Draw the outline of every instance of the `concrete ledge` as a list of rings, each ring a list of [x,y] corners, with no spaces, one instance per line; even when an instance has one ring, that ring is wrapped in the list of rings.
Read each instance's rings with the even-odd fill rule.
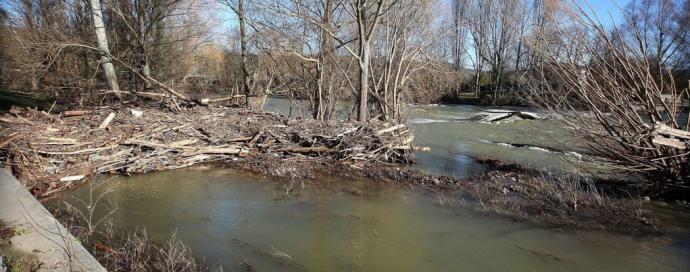
[[[22,234],[11,238],[11,250],[20,252],[35,256],[42,265],[39,271],[106,271],[86,249],[20,184],[18,180],[5,169],[0,169],[0,220],[11,226],[21,228]]]

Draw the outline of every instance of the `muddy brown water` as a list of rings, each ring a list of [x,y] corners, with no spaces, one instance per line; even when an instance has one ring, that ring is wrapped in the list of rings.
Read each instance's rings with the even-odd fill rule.
[[[572,231],[533,225],[487,215],[468,207],[460,196],[438,193],[419,188],[325,177],[318,183],[277,183],[260,176],[240,171],[205,168],[193,168],[128,177],[100,177],[106,183],[95,190],[113,189],[96,208],[98,216],[115,209],[111,218],[119,231],[146,229],[154,241],[163,242],[174,232],[192,249],[194,255],[210,265],[220,265],[230,271],[236,270],[245,259],[258,271],[686,271],[690,265],[690,220],[684,211],[661,206],[658,213],[679,225],[678,231],[664,237],[639,237],[600,231]],[[527,144],[558,145],[550,140],[566,135],[548,123],[522,122],[497,126],[455,121],[482,108],[468,106],[427,106],[415,108],[410,123],[415,131],[417,143],[432,147],[432,152],[419,154],[417,167],[433,173],[462,176],[479,173],[483,169],[471,158],[483,155],[515,160],[546,169],[568,169],[572,164],[561,159],[563,155],[533,149],[509,147],[493,143],[519,141]],[[87,200],[92,187],[86,185],[49,204],[56,205],[63,201],[76,203]],[[570,148],[577,151],[577,143],[572,143]]]

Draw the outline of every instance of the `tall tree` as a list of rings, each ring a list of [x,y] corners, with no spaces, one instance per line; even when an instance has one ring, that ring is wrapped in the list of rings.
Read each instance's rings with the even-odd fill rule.
[[[452,6],[452,10],[453,32],[451,36],[452,42],[452,60],[454,69],[458,76],[455,89],[456,89],[456,96],[458,96],[462,85],[461,79],[462,71],[465,65],[465,56],[467,52],[466,44],[467,36],[466,15],[469,4],[469,0],[454,0],[451,2]]]
[[[100,62],[106,78],[109,89],[115,91],[119,90],[116,72],[110,58],[110,53],[105,26],[102,13],[100,0],[90,0],[91,10],[98,47],[100,51]],[[119,97],[119,93],[115,94]]]
[[[358,121],[364,124],[368,119],[368,111],[369,79],[371,56],[371,42],[382,15],[398,1],[394,0],[354,0],[352,4],[353,13],[355,18],[357,27],[358,49],[357,57],[359,65],[359,88],[358,111]]]
[[[398,0],[349,0],[336,2],[343,5],[342,10],[351,17],[354,30],[354,37],[343,38],[338,31],[329,25],[324,25],[323,22],[313,16],[305,15],[305,12],[295,11],[287,12],[292,15],[303,19],[322,30],[326,34],[338,43],[336,48],[341,48],[357,60],[358,85],[357,96],[357,120],[364,123],[368,120],[369,102],[368,98],[370,90],[369,85],[372,49],[371,46],[377,28],[383,15],[398,3]],[[298,8],[309,8],[300,1],[293,1]],[[353,42],[357,42],[357,47],[355,50],[348,45]]]
[[[224,0],[223,3],[231,9],[236,15],[238,19],[239,23],[240,41],[241,59],[242,81],[242,86],[245,96],[245,107],[249,107],[250,86],[250,78],[247,61],[247,53],[248,49],[247,44],[247,31],[246,27],[245,6],[245,0],[237,0],[235,4],[234,2],[229,0]]]
[[[675,68],[683,65],[679,52],[683,50],[683,42],[688,36],[690,32],[687,28],[687,25],[683,26],[678,19],[689,12],[687,9],[683,9],[681,1],[675,0],[632,0],[624,9],[625,22],[622,27],[623,33],[628,42],[634,45],[635,50],[631,52],[639,59],[648,58],[652,61],[669,68]]]
[[[390,8],[382,17],[380,27],[374,41],[374,59],[371,73],[374,80],[373,91],[383,119],[400,119],[401,94],[410,78],[416,72],[428,66],[427,58],[422,57],[429,47],[437,41],[431,27],[432,15],[432,10],[435,6],[432,1],[408,0],[398,0],[398,4]]]

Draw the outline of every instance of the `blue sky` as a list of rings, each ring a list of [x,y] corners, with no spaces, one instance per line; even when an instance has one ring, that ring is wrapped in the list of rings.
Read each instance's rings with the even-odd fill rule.
[[[611,16],[617,23],[620,23],[622,19],[620,15],[620,8],[624,8],[625,6],[631,0],[574,0],[579,3],[587,10],[588,5],[604,24],[608,25],[612,24]],[[236,27],[237,23],[235,14],[225,8],[220,12],[220,16],[224,21],[223,26],[231,28]],[[442,0],[440,1],[450,3],[451,0]],[[567,2],[572,0],[564,0]]]
[[[631,0],[577,0],[584,9],[588,10],[587,6],[591,8],[596,16],[600,19],[603,24],[607,25],[611,25],[613,20],[616,24],[620,24],[622,20],[620,9],[624,8]]]

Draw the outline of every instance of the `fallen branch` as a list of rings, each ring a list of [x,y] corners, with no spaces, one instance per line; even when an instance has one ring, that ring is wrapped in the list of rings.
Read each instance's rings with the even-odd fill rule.
[[[381,135],[385,133],[391,132],[405,127],[405,124],[400,124],[387,128],[383,129],[376,132],[377,135]]]
[[[20,135],[20,133],[19,132],[15,132],[11,134],[10,134],[7,139],[0,143],[0,148],[2,148],[4,147],[15,139],[19,137]]]
[[[99,129],[103,129],[107,128],[107,127],[113,119],[115,117],[115,113],[113,112],[111,112],[106,118],[103,122],[99,127]]]
[[[77,116],[81,116],[93,113],[93,110],[70,110],[72,111],[67,111],[63,112],[62,116],[67,117]]]
[[[283,152],[298,153],[302,154],[315,153],[326,153],[331,151],[330,149],[324,146],[319,146],[315,147],[297,147],[281,148],[276,151]]]

